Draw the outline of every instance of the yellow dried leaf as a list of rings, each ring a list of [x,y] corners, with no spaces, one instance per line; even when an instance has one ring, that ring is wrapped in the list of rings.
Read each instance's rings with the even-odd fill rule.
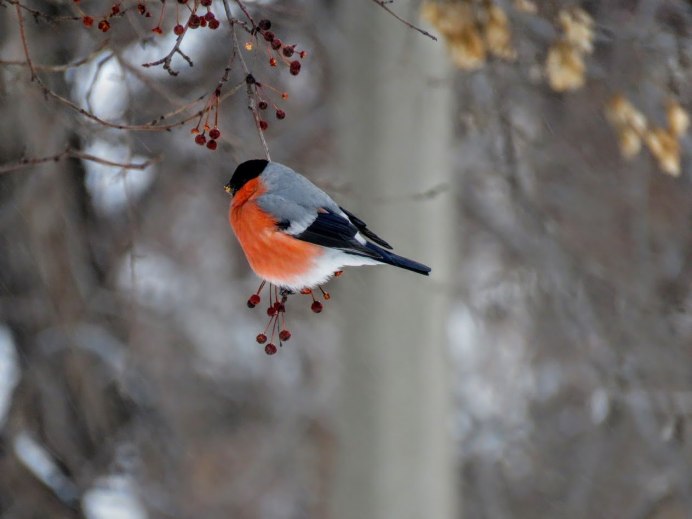
[[[546,61],[546,71],[550,86],[554,90],[560,92],[577,90],[582,87],[585,81],[585,65],[581,53],[567,42],[562,41],[555,44],[550,48]]]
[[[642,142],[638,133],[633,129],[629,127],[625,127],[618,131],[618,140],[621,153],[624,158],[630,159],[638,155],[641,150]]]
[[[531,0],[514,0],[514,6],[517,10],[528,13],[533,14],[537,13],[537,7],[535,3]]]
[[[673,135],[679,138],[686,133],[690,124],[690,118],[688,113],[674,100],[669,100],[666,107],[667,117],[670,130]]]

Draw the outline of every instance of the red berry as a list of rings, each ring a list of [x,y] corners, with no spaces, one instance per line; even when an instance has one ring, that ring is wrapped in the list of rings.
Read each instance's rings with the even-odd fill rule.
[[[278,350],[277,351],[277,347],[274,344],[270,343],[265,346],[265,353],[270,356],[276,354]]]
[[[137,9],[140,15],[145,15],[146,11],[146,8],[144,4],[140,3],[137,4]]]
[[[182,4],[186,4],[188,0],[178,0],[178,3]]]
[[[111,15],[113,16],[117,15],[120,11],[120,5],[118,4],[114,4],[112,7],[111,11]]]
[[[277,313],[276,309],[272,306],[272,307],[267,308],[267,315],[271,317],[273,317]]]
[[[277,62],[275,58],[273,57],[271,57],[269,61],[270,66],[275,67],[277,66]]]
[[[281,40],[277,38],[275,38],[271,43],[271,45],[272,49],[277,50],[280,48],[281,48],[282,44]]]
[[[215,16],[213,12],[210,11],[205,14],[204,18],[209,22],[215,19]]]
[[[206,145],[208,149],[212,150],[212,151],[217,149],[217,141],[212,139],[213,140],[208,141]]]
[[[290,73],[293,75],[298,75],[300,71],[301,67],[301,63],[299,61],[295,60],[290,63]]]
[[[284,119],[286,116],[286,112],[280,109],[277,109],[276,114],[276,118],[280,120]]]
[[[202,27],[206,27],[207,25],[207,21],[204,17],[200,17],[200,26]]]
[[[262,110],[263,110],[267,109],[268,105],[269,104],[265,101],[260,101],[258,104],[258,108]]]
[[[248,300],[248,306],[254,307],[255,306],[260,303],[261,299],[260,295],[258,294],[252,294]]]
[[[92,26],[94,21],[92,17],[90,16],[84,16],[82,19],[83,25],[86,27],[90,27]]]
[[[101,20],[98,25],[98,29],[105,33],[106,32],[110,29],[110,23],[106,20]]]
[[[163,32],[161,28],[162,27],[157,26],[152,29],[152,32],[159,34],[162,34]]]
[[[343,271],[339,270],[334,272],[334,276],[337,277],[341,276],[343,273]]]
[[[322,303],[318,301],[314,301],[311,306],[311,310],[315,313],[321,313],[323,309],[323,307]]]
[[[289,57],[291,57],[294,53],[294,46],[285,46],[282,51],[284,56]]]
[[[200,134],[195,137],[195,142],[199,145],[204,145],[206,142],[206,137],[203,135],[205,134]]]
[[[307,54],[307,52],[303,50],[299,52],[299,56],[302,60]]]
[[[263,333],[261,333],[257,335],[256,339],[257,343],[262,344],[264,344],[267,340],[267,336]]]
[[[200,25],[200,17],[194,14],[192,14],[188,20],[188,24],[189,28],[194,29],[198,28]]]
[[[200,3],[202,6],[207,7],[211,6],[212,2],[212,0],[201,0]]]
[[[217,29],[220,26],[220,22],[216,19],[214,19],[208,22],[208,27],[213,30]]]
[[[284,329],[279,333],[279,337],[281,341],[285,341],[284,342],[289,340],[291,336],[291,334],[288,330]]]
[[[215,127],[216,128],[212,128],[209,133],[209,137],[212,139],[217,139],[220,137],[221,133],[219,129]]]
[[[175,26],[173,30],[174,34],[179,36],[184,33],[185,29],[182,25],[179,24]]]
[[[269,30],[271,28],[271,24],[270,20],[266,19],[263,19],[259,21],[258,26],[260,30],[265,31]]]
[[[271,42],[274,40],[275,36],[273,32],[269,31],[265,31],[263,34],[265,40],[269,42]]]
[[[259,123],[261,130],[267,130],[268,127],[268,123],[266,121],[262,120]]]

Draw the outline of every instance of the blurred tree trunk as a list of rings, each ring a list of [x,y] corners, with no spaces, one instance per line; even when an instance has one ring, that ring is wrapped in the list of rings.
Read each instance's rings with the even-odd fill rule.
[[[447,191],[431,194],[437,187],[448,184],[450,172],[449,153],[452,131],[449,84],[444,81],[445,67],[444,47],[406,27],[372,3],[343,0],[336,18],[342,25],[344,45],[351,49],[339,57],[337,105],[341,111],[337,133],[344,174],[354,195],[350,206],[402,254],[428,264],[434,269],[431,279],[394,268],[373,268],[347,274],[348,284],[345,341],[341,349],[343,371],[338,423],[336,493],[333,505],[334,518],[450,518],[454,515],[454,461],[450,434],[451,410],[445,330],[448,296],[443,287],[452,259],[451,237],[452,199]],[[402,16],[417,20],[417,12],[411,3],[399,3],[394,7]]]

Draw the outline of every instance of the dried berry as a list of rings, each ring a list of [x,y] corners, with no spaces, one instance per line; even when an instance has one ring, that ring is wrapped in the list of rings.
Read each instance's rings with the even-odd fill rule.
[[[267,109],[268,105],[269,104],[265,101],[260,101],[258,104],[258,108],[262,110],[263,110]]]
[[[211,129],[209,133],[209,137],[212,139],[217,139],[220,137],[221,133],[219,129],[215,127],[216,128]]]
[[[261,333],[257,335],[256,338],[257,343],[262,344],[264,344],[267,340],[267,336],[263,333]]]
[[[267,130],[268,126],[268,123],[265,121],[264,120],[260,120],[259,125],[261,130]]]
[[[252,74],[248,74],[245,79],[246,83],[246,84],[251,85],[256,83],[256,81],[253,75]]]
[[[270,343],[265,346],[265,353],[270,356],[276,354],[278,350],[277,351],[277,347],[274,344]]]
[[[188,0],[178,0],[178,3],[182,4],[186,4]]]
[[[286,116],[286,112],[280,109],[277,109],[276,112],[276,118],[280,120],[283,120]]]
[[[270,31],[267,31],[263,33],[264,39],[269,42],[271,42],[273,41],[275,37],[274,33]]]
[[[311,310],[315,313],[321,313],[323,309],[323,306],[321,302],[317,301],[313,301],[312,305],[311,306]]]
[[[101,20],[98,25],[98,29],[105,33],[106,32],[110,29],[110,23],[106,20]]]
[[[302,60],[307,54],[307,52],[303,50],[299,52],[299,56]]]
[[[270,66],[274,67],[277,66],[277,61],[273,56],[269,61]]]
[[[273,317],[277,313],[276,309],[272,306],[267,308],[267,315],[271,317]]]
[[[208,22],[208,27],[213,30],[217,29],[220,25],[220,23],[217,18],[212,20]]]
[[[205,19],[209,22],[215,19],[215,16],[213,12],[209,11],[204,16]]]
[[[217,141],[213,139],[206,143],[207,148],[213,151],[217,149]]]
[[[290,67],[289,67],[291,75],[298,75],[301,69],[301,64],[299,61],[295,60],[290,63]]]
[[[294,46],[285,46],[282,51],[284,56],[289,57],[291,57],[294,53]]]
[[[116,3],[116,4],[113,5],[111,11],[111,16],[114,16],[120,13],[120,5]]]
[[[185,29],[182,25],[179,24],[175,26],[173,30],[174,34],[179,36],[184,33]]]
[[[199,27],[201,21],[200,17],[194,14],[192,14],[189,19],[188,21],[188,25],[190,29],[195,29]]]
[[[282,44],[281,40],[277,38],[276,38],[271,41],[271,45],[272,49],[277,50],[281,48]]]
[[[267,31],[271,28],[271,24],[270,20],[266,19],[263,19],[259,21],[258,25],[259,29],[263,31]]]
[[[200,17],[200,26],[202,27],[206,27],[208,22],[207,21],[204,17]]]
[[[289,331],[285,329],[279,333],[279,339],[284,342],[288,341],[290,339],[291,335],[290,331]]]
[[[157,34],[163,34],[163,30],[158,26],[157,26],[153,28],[152,31],[153,32]]]
[[[92,26],[94,21],[92,17],[90,16],[85,16],[82,18],[82,22],[85,27],[90,27]]]
[[[195,137],[195,142],[199,145],[204,145],[206,142],[206,138],[204,134],[200,134]]]
[[[253,308],[258,304],[260,303],[261,299],[259,294],[253,294],[249,298],[247,303],[248,307]]]
[[[212,0],[201,0],[200,3],[202,6],[207,7],[211,6],[212,2]]]
[[[140,3],[137,4],[137,9],[140,15],[145,15],[146,13],[146,8],[144,4]]]

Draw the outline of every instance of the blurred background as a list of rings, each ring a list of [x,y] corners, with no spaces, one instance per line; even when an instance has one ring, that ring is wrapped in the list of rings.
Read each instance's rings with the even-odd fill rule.
[[[692,516],[692,184],[688,109],[692,100],[692,6],[683,0],[572,1],[488,0],[373,1],[363,0],[212,1],[210,7],[221,27],[188,29],[179,47],[194,65],[175,52],[169,65],[140,66],[164,58],[175,46],[174,26],[209,10],[198,2],[0,0],[0,518],[115,519],[176,518],[434,518],[598,518],[677,519]],[[351,269],[327,285],[332,296],[319,316],[309,311],[309,297],[293,296],[287,308],[292,338],[271,358],[253,338],[265,327],[265,311],[245,306],[258,285],[227,223],[228,197],[222,188],[240,161],[265,156],[246,91],[246,73],[251,72],[269,103],[264,134],[272,158],[302,172],[394,245],[397,252],[432,266],[430,279],[392,268]],[[307,52],[297,76],[262,36],[250,36],[249,17],[271,20],[276,37]],[[221,88],[218,150],[197,145],[191,132],[216,88]],[[237,20],[235,41],[228,19]]]

